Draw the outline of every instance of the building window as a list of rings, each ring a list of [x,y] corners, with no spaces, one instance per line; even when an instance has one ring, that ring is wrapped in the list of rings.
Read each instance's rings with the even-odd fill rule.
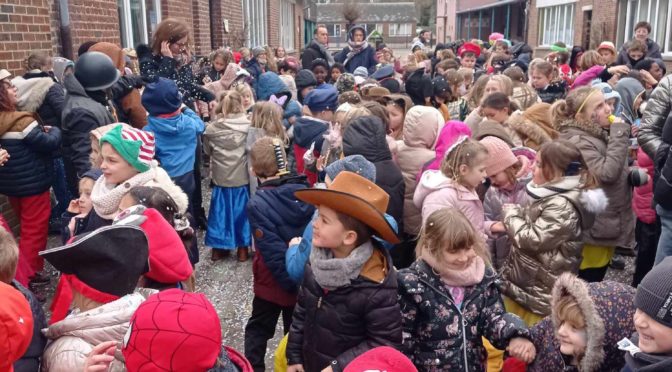
[[[286,51],[294,51],[294,38],[295,34],[294,21],[294,3],[289,0],[280,0],[280,27],[279,31],[280,37],[280,46],[284,47]]]
[[[672,37],[669,36],[672,29],[670,25],[672,17],[672,8],[669,0],[620,0],[618,9],[619,11],[617,42],[621,44],[631,40],[634,36],[634,27],[640,21],[648,21],[651,25],[651,31],[649,38],[655,41],[661,46],[662,52],[667,53],[672,52]]]
[[[117,0],[117,9],[120,22],[119,23],[122,46],[125,48],[133,48],[142,43],[148,43],[156,27],[161,20],[160,0]]]
[[[572,3],[545,7],[538,9],[539,35],[539,45],[551,45],[557,42],[563,42],[567,45],[573,45],[575,4]]]
[[[411,24],[403,23],[405,24],[389,24],[389,35],[392,36],[410,36],[411,34]]]
[[[343,30],[342,29],[342,25],[340,24],[327,24],[326,27],[328,31],[329,36],[332,37],[340,37]]]
[[[243,9],[245,24],[247,35],[246,46],[251,47],[262,46],[266,45],[267,25],[267,13],[266,0],[242,0]]]

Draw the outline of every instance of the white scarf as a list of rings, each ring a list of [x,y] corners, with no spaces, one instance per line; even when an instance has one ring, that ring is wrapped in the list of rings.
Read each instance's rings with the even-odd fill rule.
[[[116,215],[122,198],[134,187],[144,185],[154,179],[156,175],[156,169],[153,165],[149,170],[138,174],[118,185],[107,183],[104,175],[99,178],[95,183],[92,191],[91,198],[94,210],[101,217],[108,220],[113,219]]]

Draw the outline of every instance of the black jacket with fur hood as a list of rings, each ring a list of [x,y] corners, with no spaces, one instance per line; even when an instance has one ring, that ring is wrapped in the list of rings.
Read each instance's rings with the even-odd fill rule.
[[[630,336],[634,330],[633,317],[635,311],[634,302],[635,289],[622,283],[608,281],[593,283],[587,283],[571,274],[567,273],[558,278],[552,291],[552,314],[545,318],[530,329],[532,340],[536,348],[536,360],[526,368],[530,372],[572,371],[585,372],[601,372],[620,371],[625,362],[623,352],[618,349],[617,342],[626,337]],[[572,366],[567,357],[560,353],[560,345],[556,337],[556,331],[561,325],[558,319],[556,305],[559,299],[564,296],[572,296],[577,302],[586,324],[586,351],[577,366]]]

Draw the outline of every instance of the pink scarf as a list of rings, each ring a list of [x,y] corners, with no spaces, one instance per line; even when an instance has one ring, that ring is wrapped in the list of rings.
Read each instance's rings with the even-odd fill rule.
[[[443,264],[442,266],[427,250],[423,249],[421,257],[432,269],[437,274],[438,274],[442,282],[451,287],[467,287],[472,286],[481,282],[484,276],[485,270],[485,264],[482,258],[477,255],[466,269],[458,271],[445,268]]]

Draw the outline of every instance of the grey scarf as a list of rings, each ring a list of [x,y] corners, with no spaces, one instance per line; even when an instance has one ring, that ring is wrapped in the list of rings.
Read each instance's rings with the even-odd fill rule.
[[[323,248],[313,247],[310,256],[310,263],[316,281],[324,289],[331,290],[348,285],[359,276],[363,266],[373,253],[373,244],[368,240],[367,242],[354,249],[347,258],[334,258],[332,250]]]
[[[319,42],[315,39],[311,40],[311,44],[313,43],[318,47],[321,52],[326,58],[327,62],[330,67],[334,65],[335,61],[333,57],[325,45]],[[310,66],[303,66],[303,68],[309,69],[312,67]]]

